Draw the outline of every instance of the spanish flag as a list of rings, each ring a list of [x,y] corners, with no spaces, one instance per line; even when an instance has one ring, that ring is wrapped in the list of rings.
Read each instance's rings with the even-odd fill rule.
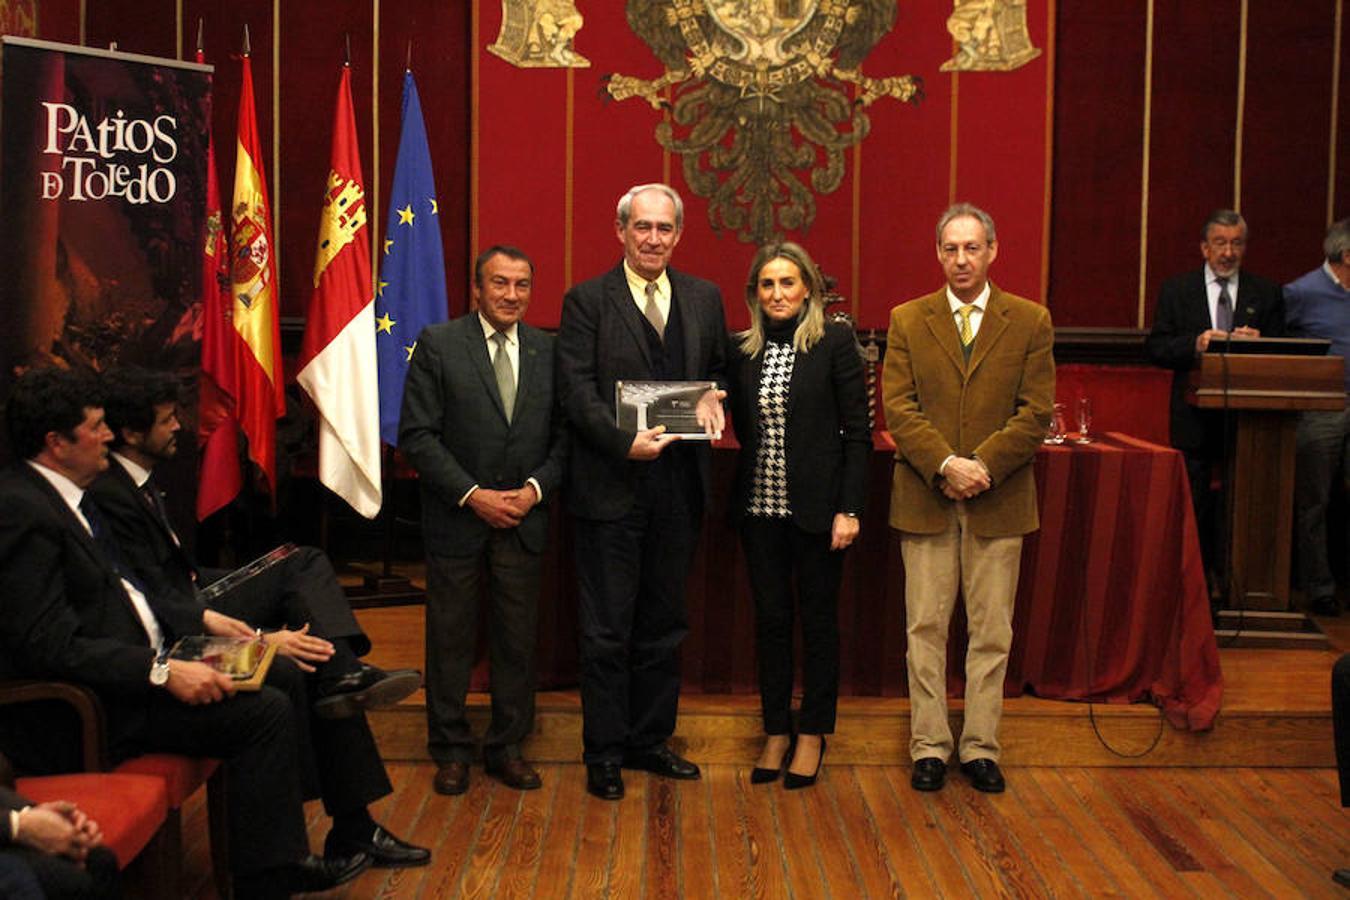
[[[343,67],[338,88],[330,164],[319,229],[313,279],[297,379],[312,399],[319,413],[319,480],[367,519],[375,517],[381,506],[378,370],[376,354],[374,301],[364,189],[350,85],[350,66]]]
[[[245,345],[239,361],[237,415],[241,428],[249,441],[248,456],[262,470],[266,490],[275,497],[275,421],[285,410],[284,387],[281,366],[275,253],[260,142],[257,129],[250,56],[242,57],[242,78],[238,123],[237,152],[232,209],[231,270],[232,325]]]

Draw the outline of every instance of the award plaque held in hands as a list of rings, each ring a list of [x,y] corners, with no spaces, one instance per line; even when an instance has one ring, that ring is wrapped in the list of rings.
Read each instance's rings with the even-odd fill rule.
[[[203,662],[234,680],[236,691],[259,691],[276,654],[276,646],[265,643],[262,637],[235,637],[208,635],[198,635],[180,638],[169,652],[169,658],[187,661]]]
[[[721,430],[709,431],[704,423],[713,421],[713,409],[720,407],[716,383],[709,381],[618,381],[615,388],[616,398],[616,424],[623,430],[642,431],[659,426],[665,426],[667,434],[677,435],[686,440],[713,440],[721,437]]]

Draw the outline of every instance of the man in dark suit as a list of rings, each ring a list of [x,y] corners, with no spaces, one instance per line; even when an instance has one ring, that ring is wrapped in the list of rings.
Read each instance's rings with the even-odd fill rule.
[[[1233,210],[1222,209],[1214,211],[1204,224],[1200,249],[1205,262],[1201,268],[1170,278],[1161,288],[1152,328],[1145,345],[1154,364],[1174,370],[1170,404],[1170,442],[1184,454],[1205,564],[1212,590],[1222,590],[1217,574],[1222,568],[1220,505],[1211,488],[1214,467],[1224,459],[1226,438],[1223,412],[1196,409],[1186,402],[1187,373],[1214,342],[1265,336],[1278,337],[1284,332],[1284,307],[1280,286],[1240,270],[1249,237],[1245,220]]]
[[[21,459],[0,477],[0,590],[6,613],[0,620],[0,678],[52,678],[80,682],[98,692],[106,711],[110,754],[116,760],[154,751],[221,757],[227,764],[230,856],[238,896],[275,897],[294,892],[329,889],[359,874],[371,861],[363,854],[325,859],[309,856],[297,765],[295,718],[288,694],[268,685],[256,693],[236,694],[233,680],[204,663],[168,659],[163,650],[172,633],[155,614],[141,586],[121,559],[95,504],[86,499],[86,489],[105,467],[111,433],[104,421],[99,385],[92,378],[48,367],[27,372],[16,381],[6,404],[6,423],[12,451]],[[52,752],[50,743],[60,731],[48,721],[7,714],[0,733],[4,751],[17,765]]]
[[[412,669],[387,672],[361,663],[357,657],[371,648],[324,553],[306,547],[206,604],[196,592],[226,572],[198,569],[188,556],[167,513],[153,470],[176,455],[178,385],[168,373],[126,367],[105,376],[106,422],[113,433],[111,462],[89,488],[118,546],[119,555],[135,570],[154,612],[175,635],[206,634],[250,637],[255,624],[269,630],[262,636],[311,677],[291,680],[305,796],[321,796],[334,822],[325,846],[330,855],[367,854],[375,866],[398,867],[426,864],[431,854],[394,836],[372,821],[366,806],[392,789],[362,710],[397,702],[421,686],[421,674]],[[285,679],[290,666],[277,670]]]
[[[683,229],[683,204],[670,186],[651,184],[631,188],[618,202],[615,232],[625,254],[620,264],[608,272],[571,288],[564,299],[558,349],[560,390],[572,437],[568,505],[575,518],[576,562],[579,577],[584,755],[590,793],[609,800],[624,796],[620,766],[644,769],[669,778],[699,778],[699,768],[666,746],[675,726],[680,679],[677,650],[687,630],[683,589],[696,546],[709,479],[710,453],[707,441],[681,442],[658,426],[637,432],[616,424],[615,387],[618,380],[714,380],[724,386],[726,327],[720,291],[711,283],[667,268]],[[723,412],[719,401],[700,406],[699,416],[707,431],[721,433]]]
[[[62,801],[33,804],[17,793],[0,778],[0,897],[13,900],[96,900],[120,896],[117,858],[103,845],[99,825],[73,803]]]
[[[1046,307],[1002,291],[987,278],[999,249],[992,217],[972,204],[959,203],[946,210],[937,223],[937,256],[948,281],[945,288],[892,309],[883,374],[883,396],[887,425],[897,444],[890,508],[890,525],[901,533],[908,640],[907,662],[911,711],[912,788],[922,791],[938,791],[944,784],[948,759],[956,752],[962,771],[978,791],[1003,792],[998,735],[1023,537],[1040,526],[1032,462],[1049,424],[1054,395],[1053,327]],[[946,704],[947,634],[959,586],[969,627],[963,724],[959,744],[954,745]]]
[[[491,606],[490,643],[492,718],[483,742],[485,769],[508,786],[522,790],[538,788],[540,776],[521,756],[520,745],[533,728],[538,599],[549,520],[547,504],[561,485],[565,451],[564,434],[554,392],[554,337],[522,322],[531,297],[533,265],[521,250],[500,244],[485,251],[476,260],[472,292],[478,312],[424,329],[417,341],[404,390],[400,424],[400,450],[419,473],[424,541],[429,566],[426,631],[428,746],[438,768],[433,787],[442,794],[459,794],[467,790],[473,739],[465,714],[465,700],[475,653],[477,608],[486,569]]]

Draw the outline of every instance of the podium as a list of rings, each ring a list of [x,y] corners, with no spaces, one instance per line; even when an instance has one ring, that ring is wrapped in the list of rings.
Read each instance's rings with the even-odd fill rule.
[[[1289,591],[1297,414],[1305,410],[1339,410],[1345,407],[1344,359],[1340,357],[1234,353],[1203,353],[1188,378],[1187,401],[1198,409],[1231,411],[1236,417],[1236,438],[1227,449],[1226,491],[1228,498],[1228,557],[1231,574],[1229,605],[1244,610],[1290,610]]]

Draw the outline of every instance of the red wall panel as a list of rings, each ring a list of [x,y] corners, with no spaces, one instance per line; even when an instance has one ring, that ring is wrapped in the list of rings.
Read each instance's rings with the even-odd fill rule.
[[[1253,271],[1284,284],[1316,265],[1326,227],[1325,200],[1329,175],[1330,105],[1332,90],[1332,45],[1326,38],[1335,13],[1336,0],[1287,0],[1278,4],[1254,3],[1250,6],[1243,143],[1241,210],[1253,234],[1245,264]]]
[[[539,264],[530,322],[556,326],[566,282],[590,277],[616,264],[621,254],[612,227],[615,200],[630,184],[660,180],[666,165],[686,201],[686,228],[673,265],[714,280],[722,287],[732,328],[746,324],[741,290],[754,247],[710,225],[707,201],[686,188],[681,157],[668,158],[652,134],[662,115],[637,98],[619,103],[607,100],[600,89],[604,72],[656,78],[663,70],[652,52],[630,29],[620,4],[590,8],[574,46],[593,66],[574,71],[570,116],[565,71],[515,68],[483,49],[495,39],[501,16],[495,4],[479,4],[477,105],[481,140],[477,168],[479,245],[497,233],[513,234]],[[890,307],[899,301],[934,289],[941,278],[933,253],[932,227],[951,193],[952,76],[937,69],[953,53],[941,5],[904,3],[896,26],[864,60],[863,72],[874,77],[914,73],[926,79],[927,98],[918,109],[891,99],[878,100],[866,110],[873,127],[859,154],[849,150],[843,180],[835,192],[815,195],[816,217],[810,228],[788,236],[803,242],[856,306],[863,327],[885,327]],[[990,208],[1017,250],[1000,259],[995,277],[1012,289],[1038,296],[1044,204],[1046,70],[1044,57],[1016,72],[964,74],[957,122],[969,135],[956,178],[956,193]],[[1045,47],[1048,21],[1044,5],[1030,17],[1034,44]],[[499,142],[529,129],[528,147]]]
[[[1059,0],[1058,11],[1053,222],[1051,240],[1049,304],[1056,326],[1135,325],[1138,305],[1140,208],[1143,161],[1142,146],[1146,24],[1137,4],[1102,4],[1096,0]]]
[[[1231,206],[1234,201],[1234,169],[1239,47],[1239,0],[1224,0],[1200,4],[1180,0],[1159,0],[1155,7],[1150,185],[1148,204],[1148,265],[1146,277],[1146,303],[1150,322],[1160,282],[1180,271],[1202,265],[1199,249],[1201,225],[1213,208]]]

